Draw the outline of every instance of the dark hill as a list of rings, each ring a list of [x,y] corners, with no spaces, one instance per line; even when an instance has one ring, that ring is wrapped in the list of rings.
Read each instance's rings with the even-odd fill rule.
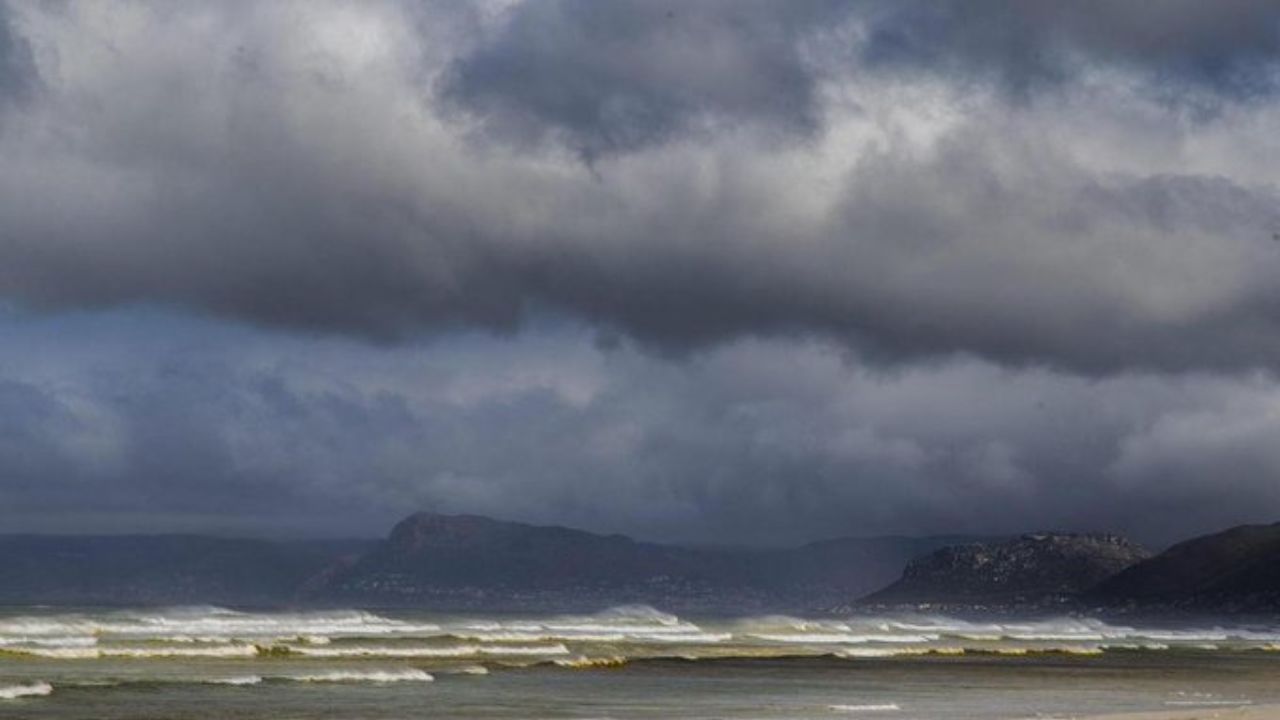
[[[894,578],[913,556],[955,542],[958,538],[844,538],[785,549],[708,548],[684,547],[636,541],[620,535],[601,535],[579,530],[500,521],[477,516],[418,513],[399,523],[385,541],[352,565],[333,574],[314,596],[329,602],[454,607],[594,607],[623,602],[649,602],[663,607],[744,610],[771,608],[823,608],[842,603]]]
[[[1102,582],[1089,596],[1089,600],[1106,605],[1217,611],[1263,611],[1280,609],[1280,524],[1239,526],[1222,532],[1185,541]]]
[[[911,604],[1026,606],[1057,603],[1076,597],[1105,579],[1150,556],[1146,550],[1119,536],[1044,533],[991,543],[977,543],[944,548],[911,561],[899,580],[864,599],[865,604]]]

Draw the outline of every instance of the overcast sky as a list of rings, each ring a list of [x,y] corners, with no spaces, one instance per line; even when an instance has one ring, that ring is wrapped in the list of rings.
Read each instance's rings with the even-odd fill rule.
[[[1112,529],[1157,544],[1236,523],[1280,521],[1280,9],[1275,0],[971,0],[588,0],[372,2],[0,2],[0,531],[378,535],[414,509],[480,513],[672,541],[782,543],[845,535]]]

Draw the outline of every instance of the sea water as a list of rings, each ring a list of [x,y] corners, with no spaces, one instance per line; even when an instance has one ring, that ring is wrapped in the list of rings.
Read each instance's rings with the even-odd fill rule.
[[[920,613],[832,618],[684,618],[646,607],[613,608],[589,615],[459,615],[401,611],[243,611],[214,607],[99,609],[11,608],[0,612],[0,718],[298,718],[802,718],[881,717],[904,720],[1080,717],[1095,713],[1280,703],[1280,623],[1128,624],[1081,617],[963,619]]]

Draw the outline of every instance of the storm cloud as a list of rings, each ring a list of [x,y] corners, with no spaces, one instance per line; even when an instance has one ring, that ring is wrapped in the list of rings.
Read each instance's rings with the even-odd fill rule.
[[[649,3],[533,3],[477,14],[451,53],[424,45],[423,18],[394,5],[279,5],[248,12],[223,7],[164,13],[152,5],[24,7],[16,25],[59,71],[40,98],[5,130],[0,291],[25,306],[56,309],[157,301],[261,324],[392,339],[461,327],[515,330],[533,312],[564,313],[669,350],[696,348],[739,337],[819,333],[870,353],[909,358],[967,353],[1003,362],[1054,365],[1085,372],[1275,366],[1280,200],[1270,176],[1277,103],[1255,99],[1193,122],[1112,65],[1110,47],[1140,45],[1136,21],[1090,22],[1034,4],[1016,11],[994,5],[911,23],[876,5],[709,3],[686,8]],[[964,59],[965,35],[982,15],[1057,31],[1101,68],[1079,82],[1021,103],[936,73],[926,78],[879,69],[891,27],[932,28],[961,44],[947,56]],[[1274,25],[1259,7],[1241,4],[1201,28],[1194,6],[1176,6],[1155,49],[1194,66],[1276,68],[1255,35]],[[486,142],[489,127],[541,143]],[[761,135],[765,127],[803,137],[788,143]],[[129,22],[100,23],[100,14],[125,15]]]
[[[29,47],[22,36],[13,28],[6,4],[0,3],[0,111],[5,105],[28,96],[35,84],[34,65]]]
[[[871,2],[869,38],[863,57],[871,63],[899,64],[924,71],[963,72],[992,77],[1020,95],[1075,79],[1100,65],[1137,71],[1171,101],[1191,90],[1237,99],[1273,94],[1276,89],[1277,42],[1280,38],[1280,10],[1264,0],[1234,0],[1209,4],[1187,0],[1154,4],[1089,0],[1067,3],[1048,0],[979,0],[975,2]]]
[[[269,506],[366,532],[420,505],[698,540],[875,532],[1117,527],[1159,538],[1280,510],[1273,487],[1280,460],[1267,447],[1280,358],[1280,92],[1280,12],[1273,3],[833,2],[334,2],[261,4],[0,3],[0,337],[0,487],[12,521],[84,517],[109,527],[145,514],[151,526],[241,527]]]
[[[1266,377],[1129,377],[1102,381],[1007,369],[972,361],[892,372],[856,365],[829,343],[741,341],[675,364],[628,347],[598,348],[586,328],[551,328],[536,336],[504,339],[474,334],[424,348],[380,348],[334,339],[281,338],[220,323],[135,311],[8,328],[3,334],[8,379],[0,388],[0,464],[5,470],[0,523],[11,529],[78,530],[165,529],[294,534],[380,534],[410,508],[465,512],[695,542],[784,543],[849,534],[1018,531],[1049,528],[1128,531],[1157,544],[1234,522],[1267,520],[1280,505],[1280,455],[1274,448],[1280,390]]]
[[[819,124],[817,90],[819,70],[804,57],[804,40],[822,22],[841,16],[832,2],[804,0],[789,4],[752,0],[695,3],[633,0],[600,3],[572,0],[518,5],[498,31],[475,50],[453,61],[443,77],[443,95],[482,116],[495,132],[520,141],[559,140],[590,159],[607,153],[635,150],[695,131],[712,132],[720,126],[761,126],[782,133],[812,133]]]

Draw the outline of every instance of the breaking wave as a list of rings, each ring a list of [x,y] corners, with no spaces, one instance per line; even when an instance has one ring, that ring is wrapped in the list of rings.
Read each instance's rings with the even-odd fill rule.
[[[334,658],[359,657],[386,658],[408,658],[423,657],[456,658],[478,656],[549,656],[570,654],[570,650],[563,644],[546,646],[486,646],[482,645],[429,647],[367,647],[363,646],[315,648],[287,648],[288,652],[305,657]]]
[[[209,679],[202,681],[208,684],[242,686],[257,685],[263,683],[263,677],[256,675],[241,676]]]
[[[395,620],[364,611],[352,610],[290,613],[248,613],[210,606],[168,608],[154,611],[120,611],[96,615],[77,613],[42,616],[19,616],[0,619],[0,642],[36,642],[51,638],[63,641],[71,638],[88,639],[111,637],[130,639],[162,639],[193,642],[213,642],[229,639],[266,639],[310,636],[323,638],[422,635],[439,631],[439,625]]]
[[[407,682],[428,682],[434,680],[433,676],[426,672],[418,669],[405,669],[394,671],[381,671],[336,670],[310,674],[302,674],[281,676],[282,679],[300,682],[323,683],[357,682],[380,683]]]
[[[43,682],[33,682],[35,683],[4,686],[0,686],[0,700],[11,700],[25,697],[40,696],[45,696],[52,693],[53,688],[49,683]]]
[[[814,619],[777,615],[731,619],[691,620],[644,606],[625,606],[591,614],[515,618],[356,611],[247,612],[204,606],[147,610],[86,612],[32,611],[0,616],[0,658],[81,661],[137,658],[196,662],[224,660],[308,662],[320,666],[329,661],[401,659],[445,672],[462,662],[514,665],[555,661],[561,667],[597,667],[619,658],[623,660],[812,657],[860,659],[977,654],[1013,656],[1052,653],[1084,656],[1112,652],[1280,650],[1280,626],[1138,627],[1082,617],[977,622],[940,615],[910,614]]]
[[[628,659],[621,656],[614,656],[610,657],[579,657],[567,659],[558,659],[553,662],[560,667],[579,669],[606,668],[616,668],[624,666],[628,663]]]

